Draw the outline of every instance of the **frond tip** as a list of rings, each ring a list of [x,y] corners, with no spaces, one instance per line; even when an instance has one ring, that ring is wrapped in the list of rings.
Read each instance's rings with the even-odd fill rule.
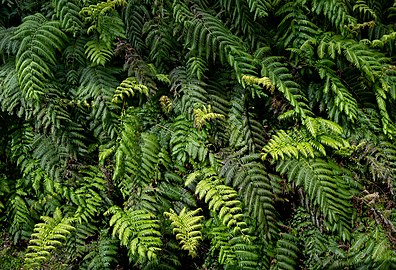
[[[221,119],[223,120],[225,119],[224,115],[217,113],[213,113],[212,110],[211,105],[206,106],[208,107],[203,106],[200,108],[198,108],[194,109],[194,114],[195,126],[199,129],[200,129],[209,121],[217,119]]]
[[[142,84],[139,84],[135,78],[131,77],[130,77],[126,79],[116,88],[112,101],[114,103],[118,103],[123,100],[124,100],[124,96],[131,97],[133,97],[136,92],[146,95],[147,97],[149,93],[149,91],[148,87]]]

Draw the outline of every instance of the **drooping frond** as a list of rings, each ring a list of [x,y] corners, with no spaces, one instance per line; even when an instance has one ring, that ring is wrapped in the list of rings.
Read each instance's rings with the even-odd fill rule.
[[[304,118],[311,115],[311,113],[306,103],[306,99],[304,95],[300,89],[298,84],[293,80],[293,77],[288,69],[286,64],[282,63],[280,57],[269,57],[262,60],[261,65],[262,66],[261,73],[262,77],[268,77],[272,83],[272,85],[275,85],[277,90],[283,94],[293,108],[292,113],[300,117]]]
[[[296,269],[297,264],[299,249],[297,245],[298,240],[297,237],[292,234],[288,233],[282,233],[280,239],[276,243],[275,254],[275,263],[271,266],[270,270],[281,270]]]
[[[252,218],[260,229],[260,234],[264,235],[270,238],[276,233],[276,212],[273,201],[274,200],[273,189],[265,168],[259,161],[259,155],[251,155],[230,157],[226,162],[222,168],[221,175],[225,177],[225,183],[239,189],[246,209]]]
[[[209,209],[218,213],[219,217],[222,221],[222,224],[232,229],[235,234],[247,232],[246,224],[243,220],[243,216],[241,206],[241,202],[237,199],[238,195],[235,190],[228,186],[221,184],[221,180],[212,168],[207,168],[197,174],[190,175],[186,180],[186,185],[189,185],[198,178],[202,177],[203,179],[198,182],[195,189],[196,194],[208,204]]]
[[[82,30],[82,21],[81,17],[79,13],[81,9],[80,8],[76,3],[72,1],[60,0],[53,0],[53,4],[55,9],[55,12],[57,17],[61,22],[61,26],[66,32],[70,32],[74,35],[75,35],[80,31]]]
[[[333,163],[327,162],[320,159],[309,159],[303,160],[291,159],[280,162],[276,169],[282,174],[287,175],[289,181],[293,181],[297,186],[303,188],[311,202],[319,207],[327,222],[330,230],[337,231],[344,241],[351,238],[351,223],[350,218],[354,212],[351,206],[351,199],[354,193],[352,183],[351,176],[347,174],[348,172]]]

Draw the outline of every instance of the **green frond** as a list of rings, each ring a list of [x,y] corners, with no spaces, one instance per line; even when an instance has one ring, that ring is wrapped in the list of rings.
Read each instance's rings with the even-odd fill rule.
[[[207,103],[207,96],[208,94],[205,88],[206,84],[203,82],[194,78],[190,78],[188,74],[186,69],[182,68],[175,68],[170,74],[170,79],[172,83],[171,89],[177,93],[182,93],[181,101],[175,104],[175,109],[184,113],[188,113],[189,115],[193,115],[193,109],[198,105],[203,105]]]
[[[262,159],[265,160],[269,153],[274,160],[289,158],[299,158],[301,154],[304,158],[313,158],[320,155],[327,156],[326,146],[337,150],[349,147],[349,143],[341,137],[342,129],[339,125],[331,121],[325,119],[319,118],[306,117],[303,122],[305,126],[306,130],[304,129],[299,130],[295,129],[288,132],[280,130],[273,136],[266,146],[264,146]]]
[[[107,230],[101,230],[100,233],[99,239],[91,244],[93,248],[83,259],[83,265],[81,269],[94,270],[108,270],[113,269],[113,265],[117,262],[116,256],[118,253],[118,241],[108,236]]]
[[[255,69],[252,57],[246,52],[246,48],[241,39],[230,32],[219,19],[202,10],[198,9],[193,12],[185,12],[189,9],[179,2],[174,6],[173,12],[175,17],[178,18],[186,29],[187,33],[187,38],[186,42],[190,45],[193,50],[197,49],[199,56],[206,52],[206,58],[212,57],[214,59],[218,53],[221,62],[227,62],[234,70],[237,81],[243,84],[241,79],[244,74],[255,74]],[[199,44],[205,44],[205,51],[203,50],[203,46],[199,46]],[[181,13],[185,13],[184,16],[177,16]],[[189,22],[185,23],[188,18]]]
[[[15,196],[9,200],[7,207],[10,212],[11,227],[10,225],[9,231],[13,238],[13,242],[16,243],[20,240],[24,240],[28,239],[33,231],[34,221],[31,213],[26,202],[22,197],[20,197],[24,195],[23,193]]]
[[[282,233],[280,239],[276,243],[275,254],[275,263],[271,266],[270,270],[292,270],[297,268],[298,262],[297,262],[299,255],[299,248],[297,245],[298,241],[297,237],[290,233]]]
[[[203,130],[200,131],[194,128],[191,122],[186,119],[183,115],[176,118],[172,128],[172,133],[170,141],[171,149],[171,154],[178,162],[185,163],[186,161],[195,160],[198,162],[203,162],[207,159],[210,154],[209,151],[205,145],[205,134]]]
[[[318,0],[314,0],[312,3],[312,9],[316,14],[324,16],[340,33],[345,33],[346,25],[352,25],[356,23],[356,19],[349,14],[348,4],[343,1],[329,0],[322,1]]]
[[[124,100],[124,95],[128,97],[132,97],[137,93],[143,94],[147,96],[149,95],[149,91],[147,87],[143,84],[139,84],[135,78],[129,77],[121,82],[121,83],[116,89],[114,95],[112,99],[112,102],[117,103]]]
[[[293,77],[288,70],[287,65],[281,62],[281,58],[277,57],[269,57],[262,60],[261,65],[262,67],[261,71],[261,75],[269,78],[273,85],[275,85],[276,89],[283,94],[286,99],[288,100],[294,111],[299,117],[304,118],[312,114],[310,111],[306,102],[307,101],[302,92],[299,88],[299,86],[293,79]]]
[[[302,160],[290,159],[279,163],[277,170],[282,174],[287,175],[289,181],[293,181],[297,186],[302,187],[313,204],[318,206],[328,223],[328,230],[337,231],[340,236],[343,240],[348,240],[351,236],[351,223],[350,218],[353,213],[353,209],[351,205],[351,199],[354,194],[354,186],[351,186],[352,181],[347,179],[351,177],[347,172],[337,165],[320,159],[306,159]]]
[[[109,62],[113,55],[113,53],[112,49],[108,47],[105,43],[100,40],[98,40],[94,39],[87,42],[85,46],[86,48],[85,53],[87,58],[92,62],[97,65],[100,65],[105,66],[106,63]]]
[[[79,13],[81,8],[72,1],[62,0],[53,0],[53,4],[55,9],[55,12],[57,17],[61,22],[61,26],[66,32],[70,32],[75,36],[78,32],[82,30],[82,22],[81,17]]]
[[[268,16],[268,12],[271,8],[272,7],[272,3],[271,1],[261,0],[247,0],[249,7],[251,12],[254,12],[256,18],[257,17],[266,17]]]
[[[73,189],[65,187],[62,192],[65,197],[71,202],[77,206],[77,209],[75,210],[74,217],[77,222],[81,224],[85,223],[89,223],[96,219],[101,209],[107,204],[104,202],[109,201],[106,195],[106,186],[107,182],[103,173],[95,167],[91,166],[83,169],[84,176],[76,183],[76,187],[73,187]]]
[[[16,57],[16,66],[20,86],[26,98],[38,100],[41,96],[47,92],[45,82],[53,76],[52,70],[56,63],[56,51],[62,48],[66,39],[66,35],[60,30],[61,24],[57,21],[49,21],[42,15],[38,13],[34,15],[27,16],[15,32],[13,38],[21,41]]]
[[[136,258],[136,261],[143,261],[155,259],[162,246],[161,235],[159,231],[159,222],[155,219],[155,215],[152,214],[143,210],[134,210],[136,211],[124,210],[117,206],[112,206],[106,213],[107,215],[111,215],[110,224],[113,228],[112,235],[118,237],[122,245],[127,247],[130,255],[130,259]]]
[[[212,121],[216,119],[220,119],[223,120],[225,119],[224,115],[216,113],[213,113],[212,110],[211,105],[208,105],[208,107],[203,106],[200,108],[195,108],[194,111],[194,119],[195,127],[198,127],[196,128],[201,129],[208,121]]]
[[[83,100],[92,102],[89,104],[90,112],[90,117],[92,120],[92,124],[91,129],[95,129],[95,134],[99,137],[109,136],[113,138],[116,136],[118,121],[114,112],[117,107],[111,100],[114,94],[115,90],[119,83],[114,76],[114,72],[113,70],[100,67],[87,67],[82,70],[80,81],[80,86],[77,91],[77,97]]]
[[[329,66],[335,64],[329,60],[322,60],[317,63],[318,72],[321,78],[325,80],[323,91],[324,95],[332,93],[331,101],[330,106],[335,106],[337,110],[331,110],[330,117],[337,120],[340,113],[344,113],[348,117],[351,122],[354,122],[357,117],[358,111],[358,107],[356,99],[352,95],[345,85],[335,73]]]
[[[219,217],[222,221],[222,224],[232,229],[235,234],[244,233],[247,231],[246,224],[243,220],[243,216],[242,212],[241,203],[238,199],[238,195],[235,190],[228,186],[221,184],[221,180],[213,169],[210,168],[202,170],[200,177],[204,178],[199,181],[195,188],[195,193],[208,204],[209,209],[218,213]],[[190,183],[186,182],[186,186]]]
[[[377,20],[377,16],[375,11],[371,8],[369,7],[365,1],[361,0],[358,1],[357,0],[353,7],[353,11],[358,11],[363,20],[367,21],[371,19],[376,20]]]
[[[5,59],[9,57],[9,56],[16,55],[19,47],[20,45],[20,41],[12,38],[16,29],[15,27],[6,28],[0,27],[0,59],[2,59],[5,63]]]
[[[132,47],[139,51],[145,49],[145,44],[143,36],[143,28],[145,23],[150,17],[149,11],[147,7],[143,5],[136,5],[136,1],[128,1],[125,12],[125,16],[126,34],[127,37],[131,42]]]
[[[203,226],[200,222],[205,218],[202,216],[197,216],[202,209],[199,208],[195,210],[187,211],[186,208],[183,208],[178,215],[173,209],[170,209],[170,212],[163,213],[172,221],[173,232],[176,236],[176,238],[181,244],[183,249],[188,251],[190,256],[194,257],[197,255],[197,251],[199,244],[202,240],[202,233],[201,231]]]
[[[53,217],[44,216],[40,218],[45,222],[43,223],[39,223],[35,225],[34,232],[31,236],[31,240],[29,242],[28,251],[25,256],[24,267],[26,269],[39,269],[43,263],[50,259],[51,252],[64,243],[71,231],[75,229],[71,224],[74,222],[73,218],[63,217],[61,212],[59,208],[54,212]]]
[[[276,231],[276,212],[273,201],[274,197],[272,185],[265,168],[259,161],[259,155],[254,155],[236,156],[226,161],[221,171],[220,175],[225,177],[225,183],[232,186],[240,191],[242,200],[251,218],[255,221],[256,225],[260,229],[258,233],[267,237],[270,238],[274,236]]]

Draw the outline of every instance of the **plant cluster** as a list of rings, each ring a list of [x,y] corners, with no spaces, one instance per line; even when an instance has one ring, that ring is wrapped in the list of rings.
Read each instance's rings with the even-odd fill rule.
[[[396,53],[396,1],[382,0],[141,0],[25,0],[1,0],[0,13],[0,180],[0,234],[9,236],[14,246],[23,252],[23,269],[46,269],[49,262],[59,257],[71,269],[271,269],[396,269],[396,141]]]

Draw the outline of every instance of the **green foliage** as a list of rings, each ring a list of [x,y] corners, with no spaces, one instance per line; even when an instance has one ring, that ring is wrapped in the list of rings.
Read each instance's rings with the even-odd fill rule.
[[[326,151],[325,146],[338,150],[349,146],[348,142],[341,137],[342,129],[339,125],[331,121],[319,118],[306,117],[304,123],[306,128],[298,130],[294,130],[288,133],[283,130],[277,132],[263,149],[264,153],[261,159],[265,160],[269,153],[274,160],[285,159],[286,156],[290,158],[291,157],[298,158],[301,153],[304,158],[313,158],[321,154],[326,156]]]
[[[62,216],[60,209],[56,209],[53,217],[44,216],[40,218],[45,221],[43,223],[39,223],[35,225],[34,232],[31,236],[24,263],[24,268],[29,269],[36,269],[40,267],[43,263],[49,259],[50,253],[51,251],[55,250],[57,246],[61,245],[65,242],[66,238],[74,228],[71,224],[73,223],[73,218],[67,218]]]
[[[394,1],[378,0],[317,0],[307,1],[229,0],[213,1],[193,0],[150,1],[124,0],[2,0],[0,8],[0,235],[7,238],[0,246],[1,268],[21,268],[23,255],[26,269],[226,269],[395,269],[395,192],[396,184],[395,102],[396,98],[395,29],[396,7]],[[11,250],[17,260],[9,259]]]
[[[38,99],[47,92],[45,84],[53,75],[52,70],[56,64],[56,50],[60,50],[63,46],[66,35],[61,31],[59,22],[55,21],[48,21],[42,14],[35,14],[25,18],[23,23],[17,29],[13,37],[13,38],[21,41],[16,57],[16,68],[21,89],[27,99]]]
[[[276,169],[282,174],[287,174],[288,180],[294,182],[298,187],[302,187],[310,200],[314,206],[318,206],[327,221],[330,230],[337,230],[342,239],[346,240],[350,239],[351,221],[353,214],[353,209],[351,204],[351,200],[354,193],[353,190],[354,187],[349,184],[352,183],[351,176],[347,174],[349,172],[337,166],[336,164],[319,159],[295,160],[291,159],[280,163]]]
[[[94,269],[92,270],[101,269],[113,269],[112,266],[116,261],[116,256],[118,252],[117,241],[107,236],[107,232],[102,230],[100,233],[99,239],[91,244],[93,248],[84,258],[84,262],[86,262],[82,269]]]
[[[158,220],[156,220],[154,215],[143,210],[138,210],[132,211],[128,210],[124,210],[116,206],[112,206],[106,213],[110,215],[111,214],[110,224],[113,228],[112,235],[118,237],[122,245],[126,246],[130,255],[138,257],[138,260],[143,260],[141,261],[156,259],[157,253],[161,250],[162,242],[160,236]]]
[[[174,210],[170,208],[170,212],[165,212],[165,215],[172,221],[173,233],[176,234],[176,238],[181,244],[183,249],[188,251],[190,256],[195,257],[197,254],[197,249],[201,240],[202,242],[202,235],[201,230],[203,226],[200,221],[205,217],[196,215],[203,209],[198,209],[186,212],[186,208],[183,208],[179,214],[176,214]]]

